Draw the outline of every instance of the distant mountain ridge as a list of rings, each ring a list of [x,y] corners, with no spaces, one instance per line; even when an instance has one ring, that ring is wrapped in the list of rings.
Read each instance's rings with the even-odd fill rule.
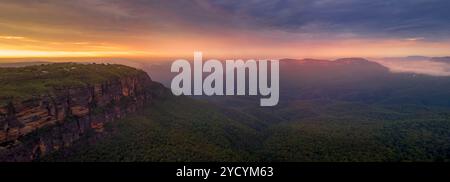
[[[32,66],[34,65],[49,64],[53,62],[41,61],[32,61],[28,62],[12,62],[4,63],[0,63],[0,67],[17,67]]]
[[[448,57],[434,57],[429,60],[433,61],[438,62],[450,63],[450,56]]]
[[[437,57],[421,56],[407,56],[405,57],[389,57],[381,58],[381,60],[399,61],[430,61],[439,62],[450,63],[450,56]]]

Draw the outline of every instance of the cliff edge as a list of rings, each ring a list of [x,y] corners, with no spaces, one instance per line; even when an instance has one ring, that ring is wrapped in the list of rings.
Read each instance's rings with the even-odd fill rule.
[[[150,104],[156,99],[163,99],[170,94],[169,90],[159,83],[153,81],[144,71],[121,65],[107,64],[90,64],[56,63],[44,65],[30,66],[18,68],[0,68],[0,161],[32,161],[50,152],[69,146],[84,135],[101,134],[105,123],[121,118]]]

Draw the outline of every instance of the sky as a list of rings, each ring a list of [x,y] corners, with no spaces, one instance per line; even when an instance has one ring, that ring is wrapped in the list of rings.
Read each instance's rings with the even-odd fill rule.
[[[57,57],[102,57],[177,58],[192,57],[194,51],[202,51],[205,56],[218,58],[307,58],[370,57],[385,57],[419,55],[430,56],[450,56],[450,0],[385,0],[381,1],[357,0],[212,0],[83,0],[62,1],[58,0],[3,0],[0,4],[0,58]]]

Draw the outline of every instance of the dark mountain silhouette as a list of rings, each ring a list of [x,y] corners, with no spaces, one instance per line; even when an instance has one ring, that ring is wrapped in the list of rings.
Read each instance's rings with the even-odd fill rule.
[[[52,62],[40,61],[35,61],[33,62],[22,62],[6,63],[0,63],[0,67],[20,67],[36,65],[47,64],[51,63]]]
[[[450,63],[450,57],[434,57],[429,60],[433,61],[438,62]]]

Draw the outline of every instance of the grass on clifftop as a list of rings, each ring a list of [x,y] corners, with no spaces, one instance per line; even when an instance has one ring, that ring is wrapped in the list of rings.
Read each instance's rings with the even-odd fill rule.
[[[51,91],[54,88],[61,88],[83,86],[90,84],[100,83],[107,80],[140,73],[141,71],[127,66],[112,64],[88,64],[66,63],[56,63],[52,64],[47,64],[14,68],[0,68],[0,106],[11,100],[18,100],[25,99]]]

